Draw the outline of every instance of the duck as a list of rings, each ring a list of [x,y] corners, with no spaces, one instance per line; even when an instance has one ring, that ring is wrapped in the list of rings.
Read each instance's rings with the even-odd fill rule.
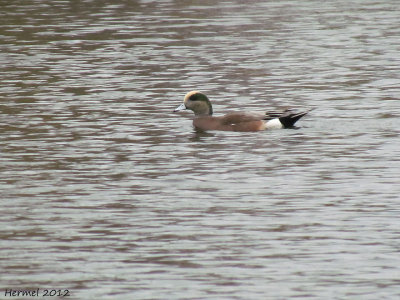
[[[293,109],[288,109],[281,111],[251,112],[232,112],[222,116],[213,116],[213,110],[211,102],[205,94],[199,91],[190,91],[185,95],[183,103],[178,106],[173,112],[177,112],[185,110],[191,110],[194,114],[193,125],[196,130],[205,131],[219,130],[224,131],[251,132],[273,129],[293,128],[295,123],[313,109],[296,113]]]

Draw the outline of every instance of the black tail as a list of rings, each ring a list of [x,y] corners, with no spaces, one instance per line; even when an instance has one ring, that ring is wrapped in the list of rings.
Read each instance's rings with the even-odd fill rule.
[[[286,110],[279,118],[280,122],[282,123],[285,128],[289,128],[293,127],[296,122],[305,115],[313,109],[311,109],[305,112],[295,113],[291,110]]]

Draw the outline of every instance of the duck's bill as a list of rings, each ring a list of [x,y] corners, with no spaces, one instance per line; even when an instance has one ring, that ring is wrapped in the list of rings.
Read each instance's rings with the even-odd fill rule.
[[[176,108],[173,112],[178,112],[179,111],[186,110],[187,109],[184,103],[181,104],[181,105]]]

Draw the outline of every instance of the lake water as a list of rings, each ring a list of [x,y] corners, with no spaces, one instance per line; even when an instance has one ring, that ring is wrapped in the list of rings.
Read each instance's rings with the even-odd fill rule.
[[[47,289],[68,290],[73,299],[400,299],[400,100],[400,12],[397,0],[305,1],[127,1],[31,1],[13,0],[0,3],[0,229],[0,298],[10,299],[5,289],[22,290]],[[235,110],[268,110],[290,106],[314,110],[297,123],[299,128],[251,133],[221,132],[197,133],[191,126],[192,112],[171,113],[189,90],[201,90],[211,98],[216,115]]]

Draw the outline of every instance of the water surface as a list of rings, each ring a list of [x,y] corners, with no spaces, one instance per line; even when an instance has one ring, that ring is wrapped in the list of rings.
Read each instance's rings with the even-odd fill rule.
[[[0,238],[1,294],[7,288],[20,289],[49,288],[70,290],[72,299],[393,299],[399,298],[400,270],[399,174],[400,14],[397,1],[190,1],[15,1],[1,2],[0,33],[0,156]],[[291,107],[316,109],[298,123],[299,129],[249,133],[221,132],[198,133],[192,129],[190,112],[171,113],[189,90],[201,90],[211,98],[216,114],[242,109],[257,110]]]

